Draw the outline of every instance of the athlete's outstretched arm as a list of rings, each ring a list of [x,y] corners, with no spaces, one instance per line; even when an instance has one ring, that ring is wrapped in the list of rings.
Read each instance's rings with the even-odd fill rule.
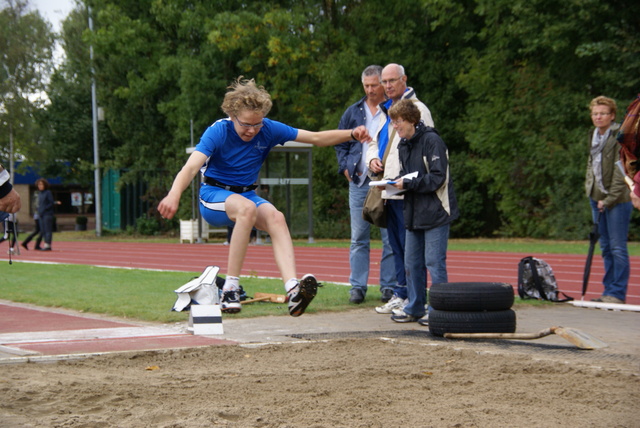
[[[207,157],[204,153],[194,151],[174,180],[173,184],[167,196],[162,200],[158,206],[158,210],[163,218],[171,219],[176,213],[178,208],[181,195],[189,185],[206,161]]]
[[[318,146],[331,146],[355,139],[362,142],[367,142],[371,141],[371,138],[365,127],[361,125],[353,130],[349,129],[345,130],[331,130],[315,132],[299,129],[296,141],[305,143],[309,143]]]

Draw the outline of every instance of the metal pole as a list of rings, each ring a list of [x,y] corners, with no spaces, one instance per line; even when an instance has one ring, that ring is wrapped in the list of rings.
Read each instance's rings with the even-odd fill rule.
[[[313,224],[313,186],[312,163],[312,149],[308,149],[308,178],[309,176],[308,191],[308,243],[314,243]]]
[[[91,80],[92,111],[93,133],[94,168],[95,198],[94,197],[95,204],[96,236],[100,237],[102,232],[102,211],[101,190],[100,179],[101,177],[99,163],[98,125],[98,113],[95,76],[93,46],[90,44],[90,55],[92,79]],[[93,32],[93,24],[91,7],[88,5],[88,23],[90,31]]]
[[[10,182],[13,186],[14,182],[14,150],[13,133],[12,124],[10,121],[9,126],[9,136],[10,144],[9,165],[10,171],[9,169],[10,177]]]
[[[195,187],[195,178],[191,183],[191,190],[192,196],[191,200],[192,204],[192,215],[191,219],[193,220],[196,219],[196,208]],[[193,147],[193,119],[191,119],[190,122],[190,129],[191,147]],[[200,235],[197,236],[200,237]]]

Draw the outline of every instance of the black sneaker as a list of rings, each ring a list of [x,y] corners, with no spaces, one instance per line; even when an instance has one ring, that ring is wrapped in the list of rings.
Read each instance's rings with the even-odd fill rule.
[[[288,293],[289,300],[288,307],[290,315],[294,317],[298,317],[304,313],[306,309],[317,293],[317,288],[322,285],[318,283],[315,277],[311,274],[306,274],[298,283],[295,287],[291,289]]]
[[[363,289],[359,288],[353,288],[350,292],[350,300],[349,298],[350,303],[359,304],[363,302],[365,298],[365,293]]]
[[[239,313],[241,310],[241,305],[239,297],[239,290],[230,290],[223,293],[221,304],[221,311],[228,313]]]
[[[383,288],[381,292],[381,302],[383,303],[387,303],[393,298],[394,294],[394,292],[392,288]]]

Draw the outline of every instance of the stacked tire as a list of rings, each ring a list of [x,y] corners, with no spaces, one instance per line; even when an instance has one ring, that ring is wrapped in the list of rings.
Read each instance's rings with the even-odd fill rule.
[[[446,333],[513,333],[516,329],[516,314],[511,308],[514,301],[514,290],[510,284],[493,282],[459,282],[457,283],[442,283],[432,285],[429,291],[429,304],[431,308],[429,312],[429,329],[431,334],[435,336],[442,336]]]

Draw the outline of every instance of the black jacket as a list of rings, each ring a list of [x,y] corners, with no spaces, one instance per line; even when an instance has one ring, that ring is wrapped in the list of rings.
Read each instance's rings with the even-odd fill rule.
[[[416,132],[410,140],[402,139],[398,146],[400,162],[403,175],[418,171],[418,176],[411,180],[404,179],[404,187],[407,191],[404,195],[404,214],[405,226],[408,230],[421,229],[427,230],[442,226],[458,218],[459,213],[452,180],[449,171],[447,146],[434,128],[425,126],[421,121],[416,127]]]

